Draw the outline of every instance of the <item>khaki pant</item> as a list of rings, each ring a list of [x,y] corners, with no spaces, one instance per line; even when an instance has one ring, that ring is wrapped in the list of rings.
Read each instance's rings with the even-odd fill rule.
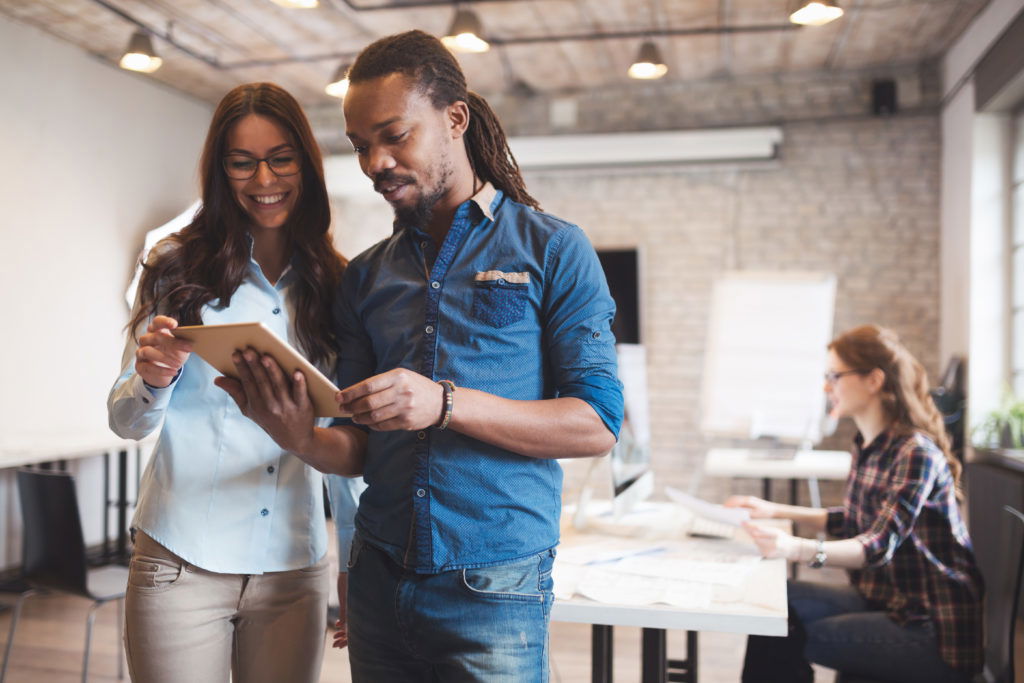
[[[327,557],[309,568],[258,575],[218,574],[190,565],[146,535],[138,531],[130,567],[126,603],[125,643],[131,679],[136,683],[227,683],[230,671],[232,683],[317,683],[323,656],[329,583]]]

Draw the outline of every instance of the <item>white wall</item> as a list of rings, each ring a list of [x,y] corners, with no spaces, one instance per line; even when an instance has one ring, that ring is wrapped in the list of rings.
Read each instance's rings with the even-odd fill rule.
[[[105,396],[118,371],[127,313],[123,293],[145,231],[168,220],[189,205],[197,194],[197,161],[212,109],[209,105],[160,86],[148,78],[120,70],[35,29],[0,17],[0,128],[3,140],[0,168],[0,289],[4,294],[4,331],[0,361],[0,442],[48,433],[75,432],[93,434],[106,432]],[[16,561],[19,551],[11,524],[18,519],[9,472],[0,471],[0,568]],[[100,465],[95,460],[79,466],[88,543],[97,539],[101,522],[96,493],[82,488],[103,486]]]
[[[1005,265],[998,259],[1000,221],[1005,220],[997,197],[1002,173],[997,156],[1006,127],[998,118],[977,113],[974,106],[973,70],[981,58],[1020,11],[1024,10],[1024,0],[992,0],[948,51],[942,63],[945,104],[942,115],[943,155],[942,161],[941,258],[942,266],[940,352],[943,358],[956,353],[970,358],[969,407],[972,423],[997,403],[1002,391],[1001,379],[1005,374],[1005,322],[1000,319],[1000,301],[991,297],[1003,295]]]

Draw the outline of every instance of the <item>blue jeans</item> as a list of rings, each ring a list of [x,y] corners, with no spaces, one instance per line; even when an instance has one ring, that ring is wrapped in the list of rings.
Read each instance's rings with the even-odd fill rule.
[[[744,683],[788,683],[814,680],[808,661],[853,675],[897,683],[957,683],[969,681],[971,676],[952,670],[940,656],[934,625],[930,620],[910,622],[902,626],[890,619],[886,612],[871,609],[853,587],[794,581],[787,583],[791,623],[789,635],[785,638],[749,637],[743,675]]]
[[[383,552],[355,536],[349,566],[348,619],[350,664],[354,683],[429,682],[548,683],[548,625],[553,598],[551,573],[555,552],[551,550],[494,567],[448,571],[436,574],[418,574],[402,569]]]

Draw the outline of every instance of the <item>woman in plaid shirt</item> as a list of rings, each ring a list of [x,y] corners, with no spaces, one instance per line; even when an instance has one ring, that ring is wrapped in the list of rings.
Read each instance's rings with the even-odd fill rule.
[[[765,557],[782,557],[818,568],[826,564],[849,570],[851,586],[794,581],[789,582],[790,632],[786,638],[750,637],[742,681],[764,683],[814,680],[809,661],[852,674],[888,681],[934,683],[968,680],[983,667],[982,578],[974,560],[970,539],[958,506],[959,462],[952,456],[941,418],[929,395],[926,373],[890,330],[866,324],[846,332],[831,342],[825,384],[834,417],[851,416],[859,430],[853,446],[853,459],[842,506],[824,509],[789,506],[742,495],[730,498],[726,505],[749,508],[753,518],[788,518],[821,537],[826,533],[838,540],[826,541],[795,537],[779,530],[748,523],[746,527]]]

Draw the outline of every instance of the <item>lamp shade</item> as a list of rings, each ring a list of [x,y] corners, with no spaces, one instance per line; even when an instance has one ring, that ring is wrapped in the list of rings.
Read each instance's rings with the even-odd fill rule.
[[[483,33],[481,21],[474,11],[466,9],[459,9],[454,16],[452,23],[447,33],[442,39],[442,43],[451,51],[479,53],[488,51],[490,46],[488,42],[482,38]]]
[[[649,80],[661,78],[667,73],[668,69],[656,44],[652,41],[645,41],[640,48],[637,57],[629,68],[628,74],[631,78]]]
[[[331,80],[325,87],[325,92],[332,97],[344,98],[349,86],[348,72],[351,66],[348,62],[339,65],[334,74]]]
[[[843,11],[836,2],[828,0],[799,0],[789,18],[792,23],[814,26],[820,26],[839,18],[843,15]]]
[[[142,31],[136,31],[132,36],[126,49],[120,60],[119,64],[123,69],[146,73],[152,73],[162,65],[162,59],[156,55],[149,35]]]

